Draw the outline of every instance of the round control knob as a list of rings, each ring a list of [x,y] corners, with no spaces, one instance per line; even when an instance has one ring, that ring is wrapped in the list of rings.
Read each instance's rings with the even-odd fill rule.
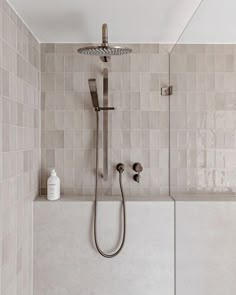
[[[143,169],[142,165],[138,162],[136,163],[134,163],[133,166],[133,170],[138,173],[142,172],[143,170]]]

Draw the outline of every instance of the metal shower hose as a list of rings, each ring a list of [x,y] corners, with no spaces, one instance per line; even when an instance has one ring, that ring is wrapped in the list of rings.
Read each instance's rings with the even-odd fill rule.
[[[119,182],[122,200],[123,222],[123,232],[122,239],[121,243],[119,247],[114,253],[110,254],[104,253],[101,249],[98,242],[97,235],[97,213],[98,183],[98,178],[99,158],[99,110],[96,110],[96,173],[95,194],[94,215],[94,239],[96,248],[101,255],[106,258],[112,258],[118,255],[121,251],[124,245],[126,236],[126,210],[125,201],[122,182],[122,172],[124,171],[119,171]]]

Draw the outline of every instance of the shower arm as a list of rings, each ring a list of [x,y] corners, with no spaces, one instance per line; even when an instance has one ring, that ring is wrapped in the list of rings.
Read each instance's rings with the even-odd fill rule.
[[[104,46],[108,46],[108,29],[107,24],[103,24],[102,27],[102,45]]]

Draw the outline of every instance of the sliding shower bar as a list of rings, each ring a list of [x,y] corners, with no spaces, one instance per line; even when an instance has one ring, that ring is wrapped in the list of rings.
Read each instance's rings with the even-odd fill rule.
[[[109,116],[108,111],[111,110],[115,110],[115,108],[113,107],[108,107],[108,70],[104,68],[103,75],[103,107],[100,107],[98,97],[96,83],[96,79],[90,79],[88,80],[91,96],[93,106],[96,112],[103,111],[104,111],[103,116],[103,180],[107,181],[108,177],[108,169],[109,149],[108,133],[109,131]]]
[[[108,179],[108,166],[109,152],[108,141],[109,121],[109,115],[107,110],[105,110],[103,114],[103,177],[104,181],[107,181]],[[108,108],[108,70],[106,67],[103,71],[103,103],[104,107]]]

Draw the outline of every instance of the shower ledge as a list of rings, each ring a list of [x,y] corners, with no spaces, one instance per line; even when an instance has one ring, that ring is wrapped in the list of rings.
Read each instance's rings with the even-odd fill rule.
[[[48,201],[45,195],[41,195],[43,196],[39,196],[33,201],[38,202],[46,202],[53,203],[58,202],[56,203],[67,202],[90,202],[94,201],[94,196],[68,195],[62,195],[60,200],[54,201]],[[149,202],[170,202],[174,200],[169,196],[161,195],[157,195],[159,196],[137,197],[132,197],[126,198],[126,202],[144,202],[142,201]],[[115,201],[121,201],[121,197],[119,196],[100,196],[102,197],[98,197],[98,201],[112,202]]]
[[[231,194],[227,194],[223,195],[224,194],[214,194],[198,195],[194,195],[188,194],[190,195],[184,194],[186,195],[172,195],[172,198],[177,202],[236,202],[236,195]]]
[[[143,197],[128,197],[125,202],[174,202],[172,201],[179,202],[236,202],[236,195],[222,195],[218,194],[212,195],[214,194],[204,195],[183,195],[167,196],[163,195]],[[45,195],[43,195],[38,197],[33,201],[38,202],[58,203],[71,202],[94,202],[94,196],[64,195],[59,200],[55,201],[48,201]],[[107,202],[121,201],[121,196],[101,196],[98,201]]]

